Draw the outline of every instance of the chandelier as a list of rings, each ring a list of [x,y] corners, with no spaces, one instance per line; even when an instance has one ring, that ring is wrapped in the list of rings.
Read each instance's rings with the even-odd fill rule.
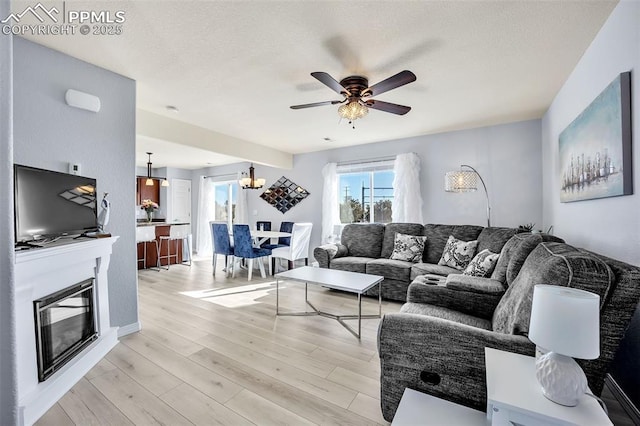
[[[358,100],[351,100],[347,103],[342,105],[338,108],[338,114],[343,118],[349,120],[349,124],[351,124],[357,119],[362,118],[367,115],[369,110],[367,106],[363,103]]]
[[[242,172],[242,177],[239,181],[240,186],[244,189],[258,189],[265,185],[266,180],[264,178],[260,178],[256,179],[254,173],[254,168],[252,163],[249,169],[249,176],[247,176],[246,172]]]

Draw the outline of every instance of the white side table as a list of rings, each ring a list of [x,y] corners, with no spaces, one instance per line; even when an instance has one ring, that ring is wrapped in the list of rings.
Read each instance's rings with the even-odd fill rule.
[[[568,407],[557,404],[549,400],[543,395],[535,375],[535,358],[489,348],[485,348],[486,377],[487,385],[487,419],[491,420],[492,425],[506,425],[519,424],[528,426],[557,425],[612,425],[610,420],[595,399],[586,395],[582,396],[577,407]]]
[[[488,423],[484,412],[479,411],[444,400],[430,395],[406,388],[403,394],[402,398],[392,422],[392,426],[440,425],[463,425],[467,426],[478,425],[487,425]]]

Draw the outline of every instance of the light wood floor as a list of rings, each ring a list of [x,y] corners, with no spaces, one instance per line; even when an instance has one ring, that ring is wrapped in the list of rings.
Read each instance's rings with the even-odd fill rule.
[[[126,337],[93,369],[38,421],[36,425],[175,425],[190,424],[213,425],[289,424],[356,425],[387,424],[381,416],[379,404],[379,363],[375,345],[378,320],[363,320],[363,339],[359,341],[334,320],[320,317],[275,317],[275,281],[256,274],[251,282],[247,282],[245,270],[235,279],[226,279],[220,270],[213,279],[210,262],[195,262],[191,268],[178,265],[167,271],[140,271],[139,276],[139,300],[142,331]],[[353,295],[310,287],[310,299],[326,310],[354,313],[357,305]],[[283,283],[280,295],[281,307],[304,310],[304,287],[299,283]],[[609,407],[612,419],[617,426],[634,424],[609,392],[605,390],[603,397]],[[364,312],[376,313],[377,299],[364,298]],[[383,313],[397,311],[401,303],[383,302]]]
[[[140,271],[139,279],[140,332],[123,338],[113,350],[38,421],[37,425],[174,425],[191,424],[214,425],[286,424],[359,425],[387,424],[382,417],[379,404],[379,361],[376,350],[376,333],[379,320],[363,320],[363,338],[359,341],[335,320],[321,317],[275,317],[275,279],[261,279],[259,273],[248,283],[245,270],[235,279],[226,279],[220,270],[213,279],[210,262],[195,262],[191,268],[180,265],[172,266],[169,271]],[[309,286],[309,297],[316,305],[333,312],[357,312],[356,296]],[[304,310],[304,284],[289,282],[280,285],[280,306],[294,310]],[[363,313],[377,313],[377,299],[363,298]],[[383,302],[383,313],[397,311],[401,303]]]

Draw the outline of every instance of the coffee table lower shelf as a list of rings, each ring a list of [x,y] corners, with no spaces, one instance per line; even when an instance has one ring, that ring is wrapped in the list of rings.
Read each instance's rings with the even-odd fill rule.
[[[356,273],[343,271],[327,270],[320,270],[316,268],[304,266],[304,267],[295,269],[281,273],[276,274],[276,315],[281,316],[320,316],[333,319],[337,321],[352,334],[359,339],[361,338],[361,325],[362,319],[376,319],[381,318],[381,298],[382,290],[380,287],[384,277]],[[333,289],[341,290],[357,294],[358,304],[358,314],[336,314],[323,311],[315,307],[308,299],[308,284],[318,285]],[[310,307],[313,311],[291,312],[280,312],[279,305],[279,284],[281,279],[305,282],[305,304]],[[376,285],[379,285],[378,298],[378,315],[362,315],[362,293]],[[346,279],[351,278],[364,278],[365,282],[360,283],[356,282],[353,286],[345,286],[330,282],[332,278]],[[358,320],[357,331],[343,320],[354,320]]]

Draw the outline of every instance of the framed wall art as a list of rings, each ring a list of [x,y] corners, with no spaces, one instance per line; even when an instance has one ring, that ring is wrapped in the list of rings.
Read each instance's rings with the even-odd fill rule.
[[[283,176],[279,179],[264,192],[259,196],[283,214],[305,199],[310,193],[305,189]]]
[[[630,71],[621,74],[606,87],[577,118],[573,120],[559,136],[559,167],[560,201],[564,203],[633,194],[631,146],[631,110]]]

